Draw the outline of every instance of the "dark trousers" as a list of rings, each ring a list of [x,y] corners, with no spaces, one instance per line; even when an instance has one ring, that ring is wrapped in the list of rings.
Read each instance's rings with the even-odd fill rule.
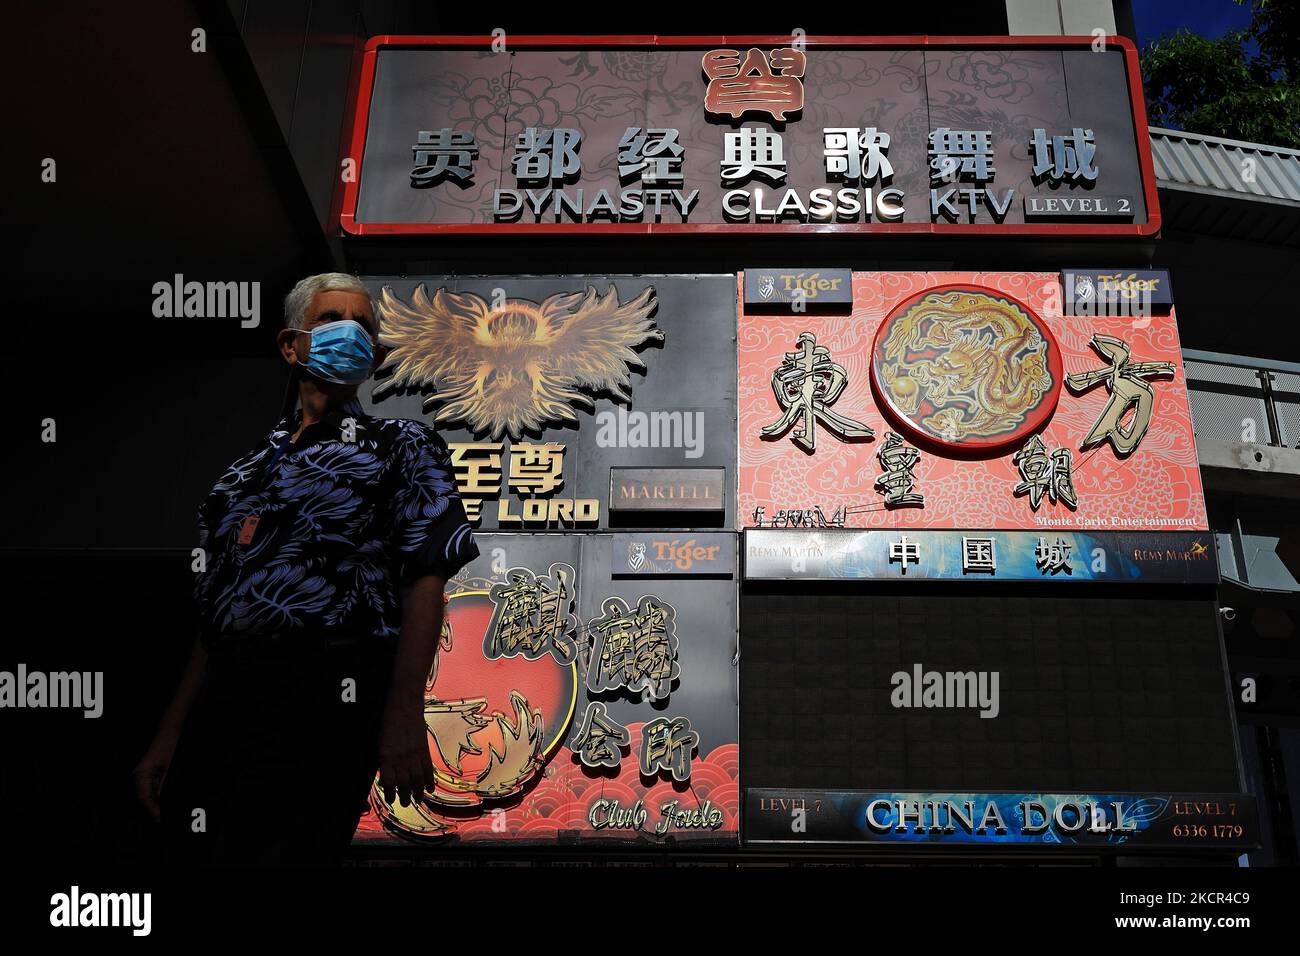
[[[264,865],[337,866],[343,861],[378,767],[378,741],[395,652],[377,643],[320,644],[311,649],[210,650],[203,684],[184,727],[160,795],[165,860],[170,864],[186,866]]]

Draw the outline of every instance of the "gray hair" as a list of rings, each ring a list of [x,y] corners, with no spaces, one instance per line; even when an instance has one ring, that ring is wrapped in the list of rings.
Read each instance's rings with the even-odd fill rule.
[[[294,329],[305,328],[306,314],[316,294],[323,292],[338,291],[364,294],[370,299],[370,293],[363,283],[355,276],[347,273],[332,272],[314,275],[304,278],[297,283],[285,298],[285,328]]]

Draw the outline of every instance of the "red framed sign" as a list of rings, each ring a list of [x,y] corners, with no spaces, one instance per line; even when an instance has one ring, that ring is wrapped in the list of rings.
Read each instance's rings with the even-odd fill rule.
[[[635,234],[891,234],[1148,237],[1159,232],[1160,219],[1136,49],[1123,37],[504,36],[500,37],[380,36],[365,47],[348,154],[357,172],[342,184],[340,229],[350,235]]]

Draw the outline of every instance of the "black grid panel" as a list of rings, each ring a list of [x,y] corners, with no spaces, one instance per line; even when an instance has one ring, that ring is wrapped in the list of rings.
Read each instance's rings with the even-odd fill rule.
[[[782,587],[742,596],[740,684],[742,783],[746,787],[882,790],[1077,792],[1236,792],[1240,786],[1214,606],[1209,600],[1154,599],[1070,594],[1061,597],[939,592],[851,593],[827,587],[816,593]],[[891,676],[916,664],[933,671],[999,671],[1000,714],[981,719],[977,709],[897,709],[891,705]]]

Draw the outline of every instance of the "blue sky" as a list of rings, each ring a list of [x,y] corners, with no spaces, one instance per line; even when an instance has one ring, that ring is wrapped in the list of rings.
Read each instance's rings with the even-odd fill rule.
[[[1133,0],[1132,6],[1139,48],[1144,48],[1148,42],[1184,26],[1193,32],[1211,38],[1222,36],[1227,30],[1245,27],[1250,21],[1250,2],[1240,5],[1230,0]]]

